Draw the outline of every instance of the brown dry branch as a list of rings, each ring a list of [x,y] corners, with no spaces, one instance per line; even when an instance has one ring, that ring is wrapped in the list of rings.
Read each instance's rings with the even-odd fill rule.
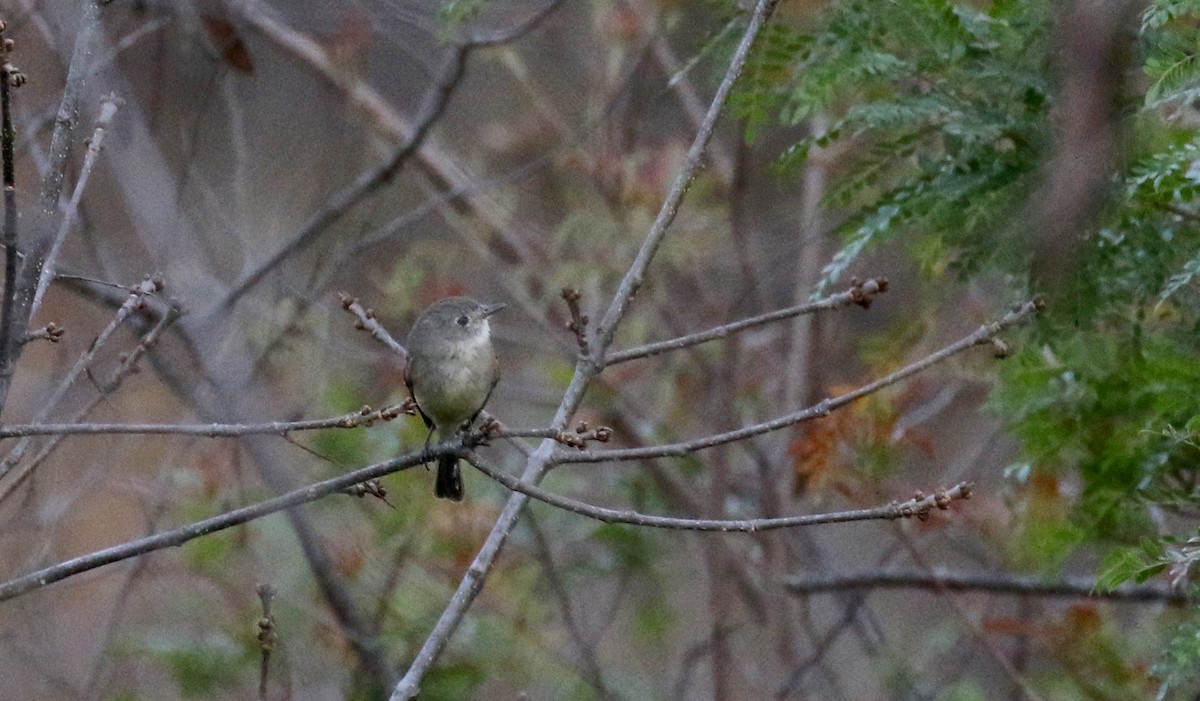
[[[96,39],[100,34],[100,2],[85,2],[80,4],[80,21],[76,29],[75,42],[58,106],[38,204],[31,216],[32,237],[19,270],[16,265],[16,220],[15,185],[5,184],[6,216],[5,237],[11,231],[11,240],[6,251],[6,277],[3,307],[0,311],[0,412],[5,407],[16,361],[21,352],[30,317],[30,306],[45,255],[50,246],[69,159],[74,143],[74,134],[78,119],[80,95],[86,82],[91,78]],[[23,82],[24,78],[15,73],[9,64],[5,63],[5,85]],[[11,167],[11,147],[5,159],[5,168]]]
[[[24,330],[14,323],[16,292],[17,288],[18,242],[14,144],[15,140],[12,119],[12,106],[11,91],[13,86],[8,77],[14,69],[8,58],[12,49],[11,40],[3,37],[5,25],[0,21],[0,49],[3,53],[3,59],[0,63],[0,159],[2,163],[4,222],[2,236],[5,249],[5,276],[0,307],[0,407],[2,407],[14,370],[15,360],[22,344],[14,342],[14,338],[24,338]]]
[[[567,304],[571,319],[567,324],[566,328],[574,334],[579,351],[580,357],[587,357],[591,351],[587,337],[587,326],[590,318],[582,312],[579,303],[582,294],[576,288],[564,288],[560,295]]]
[[[581,403],[586,390],[601,368],[598,358],[602,358],[611,344],[617,327],[642,281],[651,259],[661,243],[700,165],[704,152],[735,81],[740,74],[754,41],[777,5],[777,0],[759,0],[681,167],[635,259],[622,281],[595,335],[592,356],[577,359],[575,370],[551,423],[555,427],[564,428]],[[445,609],[406,672],[393,691],[390,701],[403,701],[417,696],[424,676],[437,659],[480,591],[489,572],[528,502],[526,494],[514,493],[509,499]],[[523,483],[536,485],[550,468],[555,441],[545,440],[528,458],[521,479]]]

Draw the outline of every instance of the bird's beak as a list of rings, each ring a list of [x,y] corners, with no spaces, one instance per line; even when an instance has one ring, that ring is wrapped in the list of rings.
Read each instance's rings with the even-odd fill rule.
[[[507,304],[503,303],[495,303],[497,304],[485,305],[482,308],[482,317],[486,318],[499,311],[507,307]]]

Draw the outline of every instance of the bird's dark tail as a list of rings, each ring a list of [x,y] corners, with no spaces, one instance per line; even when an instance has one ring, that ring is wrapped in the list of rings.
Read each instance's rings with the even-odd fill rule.
[[[435,484],[435,497],[449,499],[453,501],[462,501],[464,497],[464,491],[458,457],[454,455],[443,455],[438,458],[437,474]]]

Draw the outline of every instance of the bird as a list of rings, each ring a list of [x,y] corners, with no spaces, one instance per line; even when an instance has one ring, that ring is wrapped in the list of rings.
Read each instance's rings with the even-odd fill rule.
[[[406,339],[408,361],[405,373],[405,384],[429,433],[425,443],[436,432],[440,440],[451,438],[468,429],[482,410],[499,380],[498,362],[491,339],[489,317],[507,305],[503,304],[483,304],[467,297],[448,297],[433,303],[418,316]],[[434,496],[455,501],[463,501],[464,491],[458,456],[452,455],[438,456]]]

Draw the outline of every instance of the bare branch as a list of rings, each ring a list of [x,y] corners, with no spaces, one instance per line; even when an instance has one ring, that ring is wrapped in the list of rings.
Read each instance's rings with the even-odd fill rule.
[[[275,588],[269,584],[261,583],[255,589],[260,599],[262,614],[256,625],[258,629],[257,639],[259,643],[261,655],[258,697],[259,701],[267,701],[267,686],[270,658],[277,642],[278,637],[275,627],[275,620],[271,610],[271,602],[276,593]]]
[[[179,546],[191,540],[334,494],[359,483],[423,464],[444,453],[461,452],[462,447],[451,442],[446,442],[428,450],[369,466],[323,481],[290,491],[279,496],[237,509],[175,529],[124,543],[85,555],[21,576],[0,584],[0,601],[7,600],[83,572],[166,548]]]
[[[406,349],[390,335],[388,331],[379,323],[373,309],[364,308],[358,299],[340,291],[339,296],[342,308],[354,314],[359,320],[355,325],[357,329],[369,331],[371,335],[401,357],[407,359],[408,355]]]
[[[825,416],[831,411],[918,373],[962,351],[981,344],[989,344],[995,335],[1021,321],[1041,308],[1041,301],[1035,300],[1020,305],[995,322],[982,326],[971,334],[901,369],[847,393],[824,400],[813,406],[760,423],[723,433],[710,435],[678,443],[637,448],[558,453],[553,459],[554,464],[641,460],[662,457],[681,457],[702,449],[746,439],[808,420]]]
[[[102,102],[100,112],[95,124],[95,128],[87,149],[77,182],[61,221],[56,235],[43,261],[34,296],[27,315],[31,318],[37,313],[45,293],[55,275],[57,261],[64,243],[75,221],[81,199],[103,146],[105,135],[118,108],[124,102],[111,93]]]
[[[9,77],[15,70],[8,58],[12,48],[11,39],[3,38],[2,34],[4,27],[0,22],[0,51],[5,56],[0,64],[0,159],[2,159],[4,216],[3,241],[5,249],[5,275],[0,312],[0,395],[1,408],[14,371],[15,360],[22,344],[14,342],[14,337],[24,337],[23,326],[14,321],[17,280],[18,250],[17,212],[15,178],[14,133],[12,119],[11,93],[12,87]]]
[[[158,277],[146,277],[143,281],[134,286],[113,318],[79,357],[42,408],[35,416],[32,423],[41,423],[59,403],[77,379],[92,363],[98,350],[102,347],[121,324],[142,305],[144,296],[163,290],[163,280]],[[23,442],[11,451],[0,463],[0,479],[8,474],[12,467],[22,456],[27,442]]]
[[[581,358],[586,357],[590,354],[590,348],[587,336],[587,326],[590,320],[588,316],[582,312],[579,303],[582,294],[576,288],[564,288],[561,292],[561,297],[567,304],[571,319],[566,328],[574,334]]]
[[[483,473],[513,491],[519,492],[545,503],[598,521],[666,529],[711,532],[742,532],[751,533],[777,529],[866,520],[892,520],[915,517],[924,520],[934,508],[947,509],[952,501],[970,498],[971,485],[963,481],[949,489],[928,495],[920,494],[904,502],[894,502],[880,507],[787,517],[755,519],[692,519],[648,515],[630,510],[618,510],[597,506],[555,494],[524,482],[479,460],[477,455],[470,454],[467,459]]]
[[[603,364],[607,367],[631,360],[695,346],[708,341],[727,337],[728,335],[771,322],[822,311],[834,310],[851,305],[869,307],[875,296],[887,291],[888,283],[885,278],[872,278],[863,282],[855,281],[847,291],[829,296],[823,299],[770,312],[700,332],[617,352],[605,357]]]
[[[276,421],[253,424],[222,423],[196,424],[115,423],[18,424],[0,426],[0,439],[24,436],[49,435],[97,435],[120,434],[182,435],[210,437],[237,437],[249,435],[285,435],[292,432],[337,428],[370,427],[375,421],[389,421],[401,415],[414,415],[410,401],[378,409],[363,406],[361,410],[327,418],[292,421]]]
[[[1093,598],[1122,602],[1154,602],[1184,605],[1192,600],[1185,591],[1150,585],[1126,586],[1107,591],[1097,589],[1096,580],[1089,578],[1068,578],[1055,581],[1046,581],[1040,578],[1002,573],[970,573],[935,570],[928,572],[886,571],[873,570],[860,572],[795,577],[787,580],[784,585],[793,593],[799,595],[857,590],[900,589],[919,589],[940,592],[983,592],[1019,596]]]
[[[541,572],[558,604],[561,618],[566,629],[578,652],[581,675],[592,689],[599,701],[610,701],[618,696],[607,687],[595,650],[595,641],[588,639],[579,620],[575,613],[567,586],[553,558],[553,552],[544,530],[531,512],[526,521],[527,527],[532,535],[538,558],[541,562]]]
[[[149,330],[131,352],[127,353],[107,381],[99,386],[100,392],[75,411],[67,426],[75,426],[95,408],[105,396],[114,392],[127,375],[135,370],[140,359],[156,344],[163,331],[177,320],[180,314],[177,308],[169,307],[155,326]],[[6,500],[16,489],[56,448],[65,435],[59,434],[53,436],[39,451],[33,459],[24,464],[0,490],[0,502]],[[5,461],[15,464],[22,458],[32,439],[31,434],[26,434],[10,452]]]
[[[596,330],[601,354],[611,345],[617,328],[635,294],[641,287],[645,273],[667,230],[674,220],[683,199],[698,169],[718,118],[737,78],[740,74],[755,38],[778,4],[778,0],[759,0],[740,43],[731,60],[726,73],[688,151],[680,171],[673,183],[633,263],[623,279],[614,298]]]
[[[15,363],[21,352],[30,315],[29,308],[45,253],[51,241],[50,235],[57,212],[78,119],[78,102],[83,86],[92,74],[95,39],[99,32],[100,20],[100,3],[92,0],[80,3],[81,18],[78,25],[72,54],[54,123],[47,165],[44,172],[39,204],[32,217],[32,240],[18,274],[15,264],[15,194],[11,195],[7,185],[5,197],[13,218],[13,239],[5,254],[13,259],[6,261],[7,276],[4,308],[0,313],[0,408],[5,406]],[[15,81],[24,79],[9,68],[5,69],[4,79]],[[15,294],[10,297],[9,284]]]
[[[53,343],[59,342],[66,331],[54,322],[49,322],[44,326],[26,333],[21,343],[28,343],[37,340],[47,340]]]

